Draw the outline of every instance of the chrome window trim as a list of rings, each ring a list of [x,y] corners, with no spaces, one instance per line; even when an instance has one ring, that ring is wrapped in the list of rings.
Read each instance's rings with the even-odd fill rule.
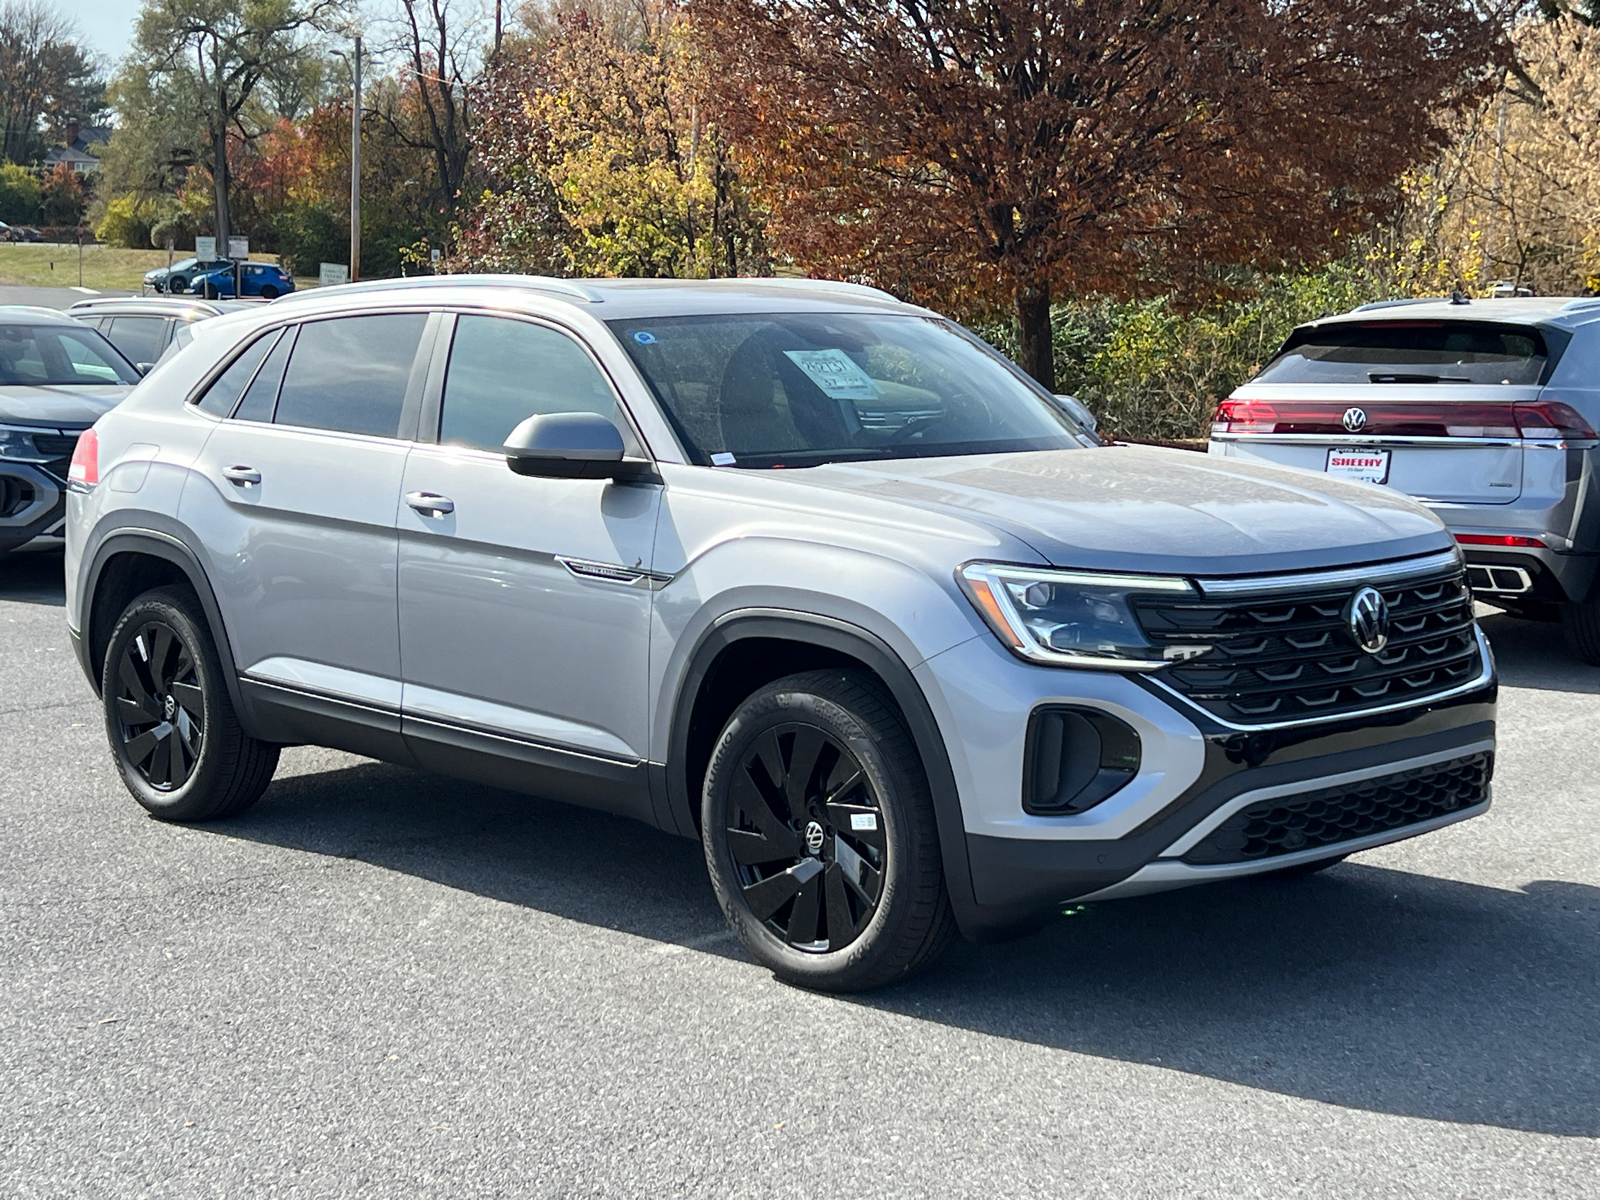
[[[1464,565],[1459,549],[1453,548],[1421,557],[1373,565],[1303,573],[1233,578],[1215,578],[1197,577],[1195,581],[1205,597],[1243,597],[1335,587],[1347,584],[1370,584],[1387,583],[1412,577],[1421,578],[1433,573]]]
[[[1361,434],[1307,434],[1239,433],[1212,433],[1210,440],[1216,442],[1249,442],[1257,444],[1320,445],[1335,447],[1348,445],[1397,446],[1484,446],[1517,447],[1527,444],[1550,445],[1559,443],[1537,442],[1530,439],[1497,437],[1449,436],[1400,436]]]

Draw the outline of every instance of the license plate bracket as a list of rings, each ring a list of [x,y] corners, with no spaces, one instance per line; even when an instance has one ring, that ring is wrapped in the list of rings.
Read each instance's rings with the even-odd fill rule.
[[[1391,453],[1390,449],[1355,449],[1333,448],[1328,450],[1325,465],[1325,473],[1339,477],[1377,484],[1386,484],[1390,473]]]

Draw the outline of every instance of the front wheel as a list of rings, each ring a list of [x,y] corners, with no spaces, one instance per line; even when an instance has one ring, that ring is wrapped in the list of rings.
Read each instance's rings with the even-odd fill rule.
[[[171,821],[201,821],[234,815],[252,806],[269,785],[278,760],[278,748],[249,737],[237,721],[211,634],[190,592],[170,586],[145,593],[128,605],[113,630],[103,667],[102,694],[108,736],[116,765],[132,796],[154,816]]]
[[[181,277],[177,277],[170,280],[166,286],[166,291],[170,294],[183,294],[187,289],[188,285],[186,280]]]
[[[726,725],[712,753],[702,799],[702,838],[713,887],[729,924],[751,954],[781,978],[801,986],[837,992],[869,989],[908,975],[938,956],[956,931],[945,887],[931,795],[920,758],[899,716],[871,676],[859,671],[829,670],[794,675],[768,685],[743,702]]]

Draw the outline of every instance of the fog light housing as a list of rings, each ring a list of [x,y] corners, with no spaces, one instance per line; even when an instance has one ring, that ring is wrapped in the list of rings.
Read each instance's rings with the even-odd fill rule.
[[[1048,707],[1035,710],[1030,717],[1025,748],[1023,780],[1023,809],[1031,815],[1056,816],[1080,814],[1109,798],[1138,775],[1142,754],[1140,738],[1131,725],[1101,710],[1065,707]]]

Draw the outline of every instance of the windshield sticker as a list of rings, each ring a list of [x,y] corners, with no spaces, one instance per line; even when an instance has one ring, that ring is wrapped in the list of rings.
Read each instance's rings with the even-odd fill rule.
[[[652,332],[644,330],[634,332],[633,336],[634,340],[641,345],[650,345],[657,344],[658,338]]]
[[[711,464],[718,467],[731,466],[735,465],[736,459],[734,454],[726,452],[718,452],[710,455]]]
[[[807,351],[786,351],[782,353],[830,398],[851,401],[876,399],[881,391],[874,382],[846,352],[840,349]]]

